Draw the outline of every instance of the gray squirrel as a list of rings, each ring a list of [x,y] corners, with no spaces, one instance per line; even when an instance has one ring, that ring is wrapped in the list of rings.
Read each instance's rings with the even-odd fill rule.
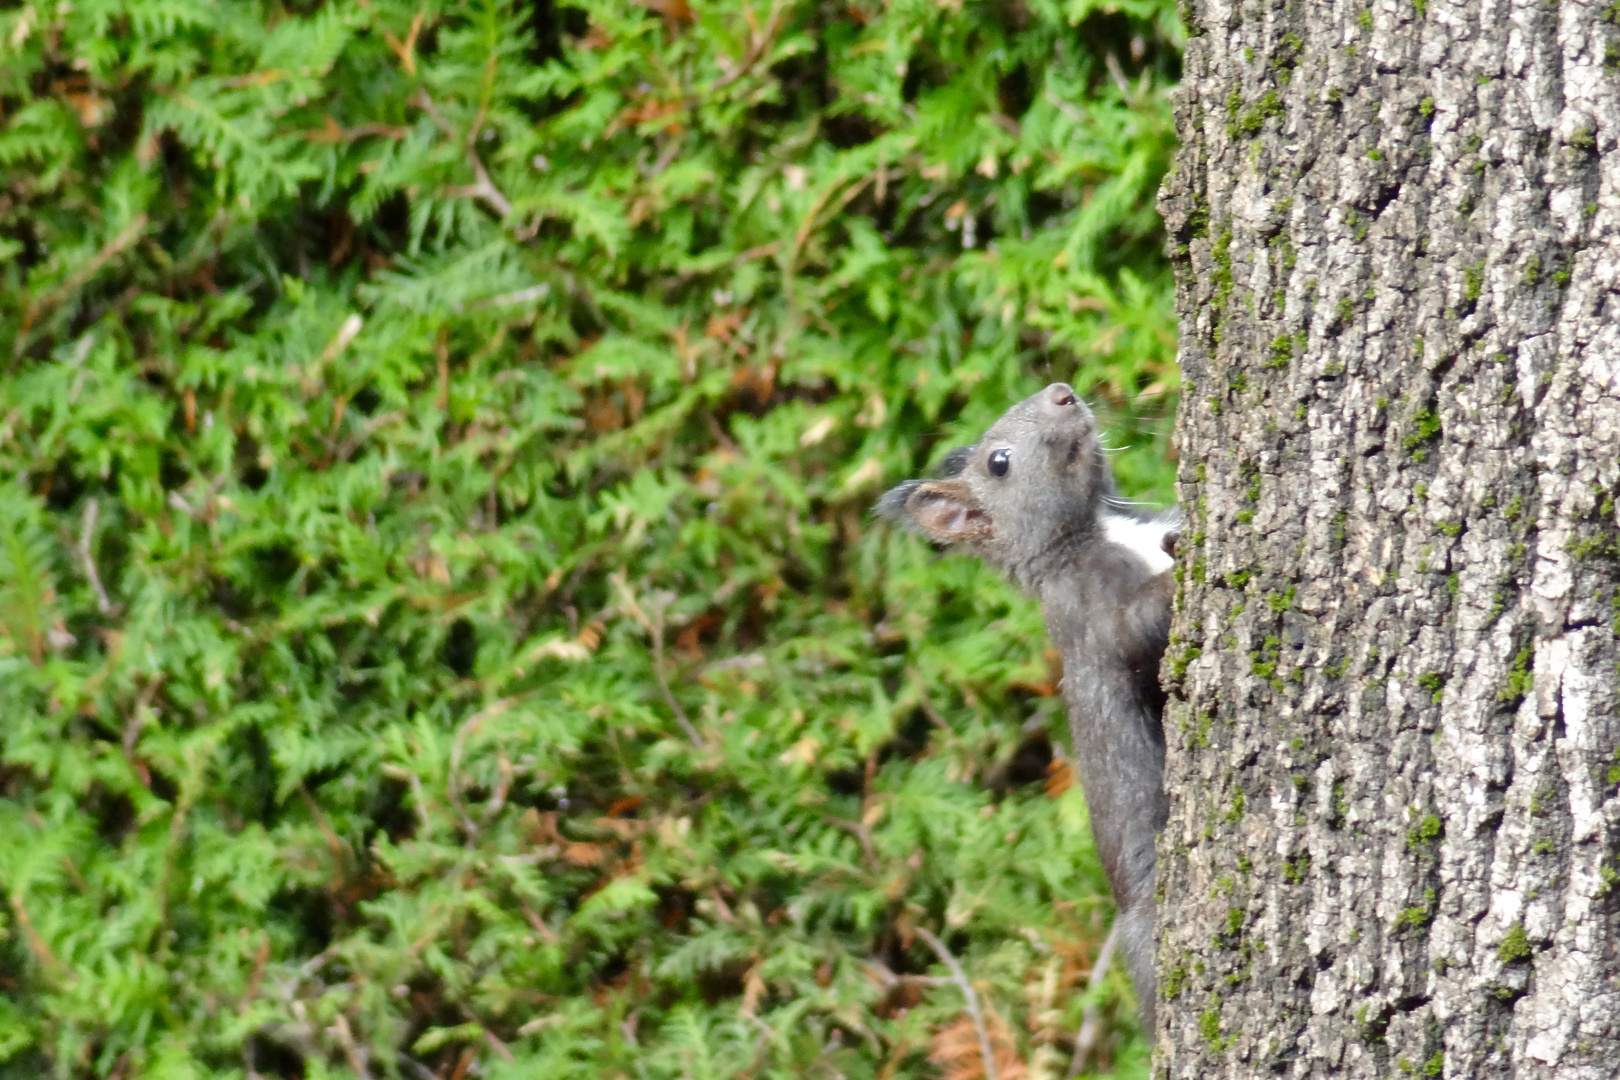
[[[1174,582],[1171,571],[1181,520],[1175,511],[1151,513],[1118,496],[1093,415],[1067,384],[1055,383],[1011,407],[976,443],[949,452],[936,479],[904,481],[881,497],[876,510],[942,544],[958,545],[1007,573],[1041,602],[1048,632],[1063,662],[1062,689],[1070,719],[1074,758],[1090,813],[1096,846],[1117,903],[1119,938],[1150,1042],[1155,1030],[1154,919],[1155,838],[1168,816],[1162,781],[1165,751],[1159,666],[1167,641]]]

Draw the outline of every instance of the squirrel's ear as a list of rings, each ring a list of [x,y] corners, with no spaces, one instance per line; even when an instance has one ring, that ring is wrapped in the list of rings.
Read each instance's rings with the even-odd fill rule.
[[[908,480],[886,493],[876,507],[882,516],[905,522],[939,543],[971,544],[988,540],[993,534],[993,520],[973,496],[965,480],[953,479],[936,481]]]
[[[977,450],[977,444],[969,445],[955,448],[949,451],[941,462],[936,472],[936,476],[941,479],[945,479],[955,477],[961,474]]]

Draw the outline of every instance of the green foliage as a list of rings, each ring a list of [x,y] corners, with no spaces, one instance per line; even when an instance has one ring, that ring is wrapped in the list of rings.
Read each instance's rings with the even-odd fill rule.
[[[1398,913],[1392,927],[1392,932],[1397,933],[1416,931],[1428,925],[1433,919],[1436,909],[1437,894],[1433,888],[1425,888],[1424,905],[1406,908]]]
[[[1414,413],[1411,420],[1411,431],[1403,437],[1403,446],[1415,460],[1422,461],[1426,455],[1425,444],[1436,438],[1441,431],[1441,423],[1437,413],[1433,408],[1423,408]]]
[[[1220,1019],[1220,1014],[1218,1006],[1204,1010],[1199,1016],[1199,1031],[1201,1036],[1218,1052],[1224,1047],[1224,1041],[1221,1036]]]
[[[1515,924],[1509,930],[1499,945],[1497,952],[1499,960],[1504,964],[1511,963],[1529,958],[1532,952],[1531,946],[1522,924]]]
[[[1435,843],[1443,833],[1443,823],[1437,815],[1427,813],[1413,828],[1408,831],[1407,842],[1410,848],[1419,849]]]
[[[1534,654],[1533,646],[1527,646],[1518,651],[1510,665],[1503,689],[1498,692],[1497,700],[1510,705],[1516,705],[1528,695],[1534,685],[1534,674],[1533,670]]]
[[[1227,125],[1228,137],[1246,136],[1252,137],[1261,131],[1267,118],[1285,116],[1285,109],[1275,91],[1269,89],[1261,98],[1239,114],[1238,109],[1242,104],[1240,96],[1237,100],[1237,107],[1234,107],[1232,100],[1228,100],[1228,110],[1233,116],[1232,122]]]
[[[1442,672],[1429,671],[1421,674],[1416,681],[1419,687],[1429,693],[1433,702],[1438,703],[1443,700],[1443,692],[1448,676]]]
[[[287,3],[79,0],[0,13],[1,324],[0,521],[0,1076],[463,1076],[507,1077],[928,1075],[960,1034],[962,999],[914,928],[937,931],[979,987],[998,1047],[1053,1076],[1064,1068],[1109,904],[1079,794],[1045,749],[1065,731],[1036,607],[987,570],[873,523],[870,502],[1051,378],[1071,378],[1109,424],[1127,493],[1169,499],[1168,422],[1176,390],[1170,285],[1152,198],[1173,142],[1167,103],[1181,31],[1169,2],[750,4]],[[1095,996],[1129,1039],[1129,990],[1118,973]]]

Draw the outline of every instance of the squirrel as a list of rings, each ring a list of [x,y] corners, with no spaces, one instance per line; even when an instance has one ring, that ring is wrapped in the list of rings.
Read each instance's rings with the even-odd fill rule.
[[[1049,636],[1063,659],[1062,691],[1070,719],[1074,758],[1091,817],[1095,843],[1118,908],[1119,938],[1150,1043],[1155,1033],[1155,841],[1168,816],[1163,780],[1165,750],[1159,665],[1166,646],[1175,585],[1171,571],[1181,518],[1175,510],[1153,513],[1118,496],[1093,414],[1067,384],[1055,383],[1011,407],[976,443],[950,451],[934,479],[905,481],[881,496],[876,511],[942,544],[959,546],[1001,569],[1040,601]]]

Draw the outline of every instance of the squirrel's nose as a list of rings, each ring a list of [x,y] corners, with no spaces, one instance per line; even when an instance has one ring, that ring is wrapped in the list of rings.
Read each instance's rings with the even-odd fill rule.
[[[1052,406],[1061,407],[1073,406],[1077,403],[1077,399],[1071,387],[1065,383],[1054,383],[1047,388],[1045,392],[1048,401]]]

